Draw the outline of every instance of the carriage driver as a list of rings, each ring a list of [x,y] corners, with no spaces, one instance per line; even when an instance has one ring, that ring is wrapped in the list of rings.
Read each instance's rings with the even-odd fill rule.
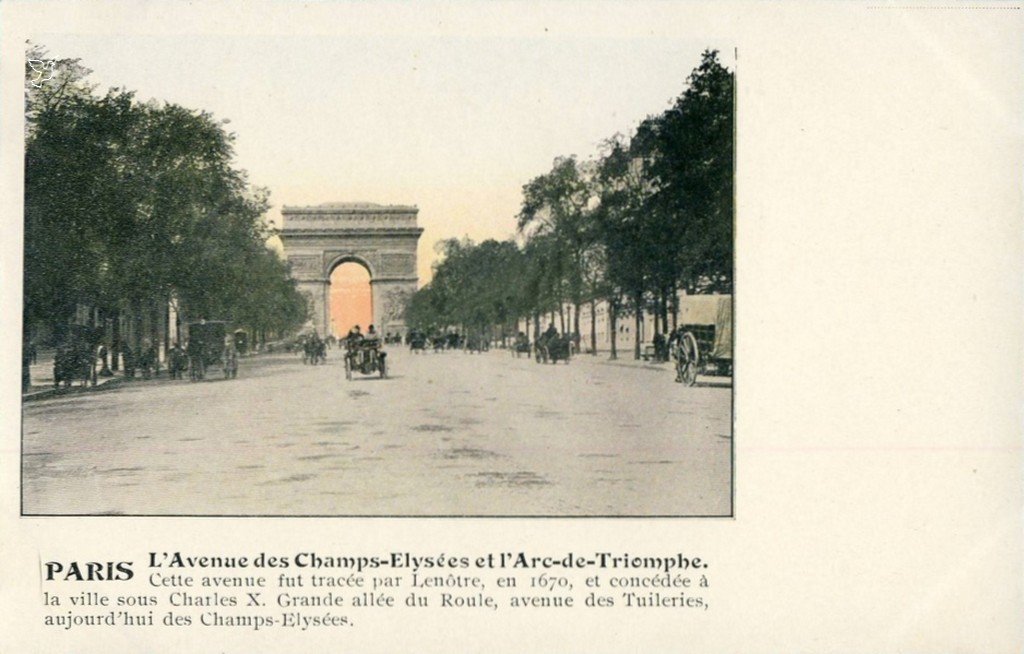
[[[558,337],[558,333],[552,322],[548,327],[542,335],[541,338],[543,343],[547,343]]]
[[[348,351],[348,356],[355,356],[355,353],[360,343],[362,343],[362,332],[359,331],[359,325],[357,324],[352,326],[352,329],[348,331],[348,335],[345,338],[345,347]]]
[[[364,338],[368,341],[374,342],[374,344],[378,343],[380,338],[378,332],[376,332],[374,325],[370,324],[368,328],[368,331]]]

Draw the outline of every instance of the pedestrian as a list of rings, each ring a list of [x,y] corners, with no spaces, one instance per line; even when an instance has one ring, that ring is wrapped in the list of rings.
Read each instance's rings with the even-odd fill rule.
[[[666,342],[665,336],[659,332],[653,336],[653,343],[655,355],[655,360],[658,362],[663,362],[668,360]]]
[[[101,369],[98,376],[107,377],[112,377],[113,375],[108,363],[108,356],[109,350],[104,344],[100,344],[98,348],[97,355],[101,363]]]

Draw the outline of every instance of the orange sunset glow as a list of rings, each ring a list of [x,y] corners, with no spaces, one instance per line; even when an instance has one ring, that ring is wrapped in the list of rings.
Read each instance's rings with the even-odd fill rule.
[[[358,324],[364,333],[373,321],[372,310],[372,301],[369,272],[357,263],[344,263],[333,270],[330,279],[330,315],[333,332],[338,338],[346,335],[351,327]]]

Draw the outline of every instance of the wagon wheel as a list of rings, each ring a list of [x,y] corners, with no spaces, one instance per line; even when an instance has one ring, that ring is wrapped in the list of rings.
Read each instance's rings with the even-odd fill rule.
[[[353,363],[352,361],[352,357],[347,355],[345,358],[345,375],[347,380],[352,380],[352,367]]]
[[[677,347],[676,363],[677,371],[677,380],[689,386],[693,386],[696,382],[698,370],[700,363],[700,354],[696,339],[690,331],[683,334]]]

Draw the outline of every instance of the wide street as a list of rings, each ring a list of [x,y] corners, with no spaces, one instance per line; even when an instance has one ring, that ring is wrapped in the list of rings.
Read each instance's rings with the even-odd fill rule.
[[[206,381],[135,380],[92,392],[77,392],[23,404],[23,509],[26,514],[411,515],[726,515],[730,513],[731,419],[731,379],[704,376],[693,389],[675,383],[668,365],[654,366],[628,360],[609,362],[606,357],[577,356],[570,364],[542,365],[498,349],[481,355],[456,352],[415,355],[398,346],[390,346],[388,379],[359,376],[346,382],[340,350],[330,350],[326,366],[304,366],[297,355],[276,354],[242,359],[238,379],[224,382],[218,370]]]

